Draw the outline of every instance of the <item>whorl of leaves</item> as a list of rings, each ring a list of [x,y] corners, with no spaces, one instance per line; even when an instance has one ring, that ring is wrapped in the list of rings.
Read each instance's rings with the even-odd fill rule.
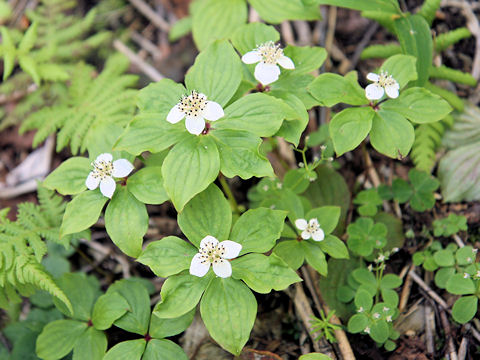
[[[82,63],[76,66],[72,78],[67,97],[63,102],[58,105],[44,108],[28,117],[19,131],[23,132],[34,129],[38,130],[34,137],[33,146],[37,146],[51,134],[58,132],[57,137],[57,151],[61,150],[70,144],[71,152],[75,154],[85,151],[89,137],[93,135],[98,127],[102,124],[115,124],[123,126],[131,119],[135,108],[135,100],[136,90],[128,88],[137,83],[137,76],[123,74],[128,66],[128,61],[123,55],[117,54],[108,59],[104,69],[99,76],[95,76],[94,69],[90,66]]]
[[[62,244],[67,246],[72,237],[60,240],[59,229],[64,210],[66,205],[60,196],[51,191],[39,186],[38,191],[39,206],[29,202],[23,203],[18,206],[17,221],[9,221],[6,216],[9,209],[2,210],[0,214],[0,307],[6,307],[9,301],[20,301],[17,292],[24,296],[28,296],[32,294],[35,288],[45,290],[63,302],[67,307],[72,308],[69,300],[40,263],[47,250],[45,242],[47,240]]]

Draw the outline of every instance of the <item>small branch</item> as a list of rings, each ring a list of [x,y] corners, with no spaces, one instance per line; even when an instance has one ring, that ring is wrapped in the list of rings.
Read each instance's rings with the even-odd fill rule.
[[[434,300],[440,305],[443,309],[448,311],[448,306],[444,300],[437,294],[418,276],[414,270],[415,269],[409,270],[409,274],[413,280],[414,281]]]
[[[433,335],[435,327],[435,315],[432,308],[429,304],[425,304],[425,323],[426,343],[427,353],[433,356],[435,350],[434,343],[434,339]]]
[[[399,312],[402,313],[406,307],[410,295],[412,284],[412,279],[410,273],[408,272],[405,279],[404,285],[402,289],[399,302]],[[413,270],[414,266],[415,265],[411,265],[410,270],[411,271]]]
[[[131,35],[132,40],[136,42],[139,46],[143,48],[150,53],[151,53],[154,59],[157,59],[161,58],[161,52],[155,44],[153,43],[148,39],[137,32],[132,30]]]
[[[154,81],[160,81],[165,77],[161,73],[157,71],[154,67],[147,63],[136,54],[123,43],[118,39],[113,42],[115,49],[127,56],[132,63],[139,67],[140,70],[151,79]]]
[[[294,290],[287,290],[287,294],[290,296],[294,303],[296,309],[304,325],[308,332],[313,344],[313,347],[316,352],[320,352],[331,357],[333,359],[337,359],[329,343],[323,338],[316,340],[311,323],[312,317],[314,315],[307,297],[304,291],[301,283],[294,283]]]
[[[465,245],[461,238],[456,234],[454,234],[453,237],[455,241],[460,248],[464,247]]]
[[[351,62],[349,65],[349,71],[354,69],[356,66],[360,58],[361,54],[363,50],[368,44],[371,38],[377,31],[379,26],[377,22],[373,22],[369,27],[365,33],[361,40],[358,44],[352,57]]]
[[[15,102],[30,94],[37,90],[38,86],[35,84],[31,84],[26,88],[28,89],[21,90],[17,90],[10,94],[1,94],[0,97],[0,105],[3,105],[10,102]]]
[[[457,354],[455,348],[451,334],[451,330],[449,322],[446,313],[445,309],[440,309],[440,317],[442,325],[445,331],[445,335],[447,340],[447,345],[450,358],[450,360],[458,360]]]
[[[168,32],[170,28],[170,24],[164,19],[157,14],[149,5],[142,0],[129,0],[132,5],[136,8],[156,26],[160,29],[166,32]]]
[[[467,352],[468,348],[468,340],[467,336],[464,336],[461,341],[458,352],[458,359],[460,360],[464,360],[466,357]]]

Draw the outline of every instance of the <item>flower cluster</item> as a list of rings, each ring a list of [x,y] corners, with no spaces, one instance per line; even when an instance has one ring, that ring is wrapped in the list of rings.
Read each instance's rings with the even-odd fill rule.
[[[196,135],[200,135],[205,127],[205,120],[216,121],[224,116],[224,112],[222,106],[216,102],[207,100],[207,96],[194,90],[187,96],[183,96],[177,104],[172,108],[167,116],[167,121],[174,124],[185,118],[185,126],[189,133]]]
[[[375,83],[368,85],[365,89],[367,99],[372,100],[378,100],[384,96],[385,92],[389,98],[397,98],[399,95],[399,91],[400,87],[398,82],[390,75],[386,72],[381,71],[380,75],[373,73],[367,74],[367,79]]]
[[[324,240],[325,235],[323,230],[322,230],[318,221],[315,217],[307,222],[306,219],[298,219],[294,222],[297,229],[302,230],[301,236],[303,240],[307,240],[311,238],[315,241],[320,241]]]
[[[112,178],[120,178],[128,176],[134,168],[132,164],[127,159],[120,159],[113,161],[113,156],[108,153],[103,153],[98,156],[92,164],[93,169],[88,176],[85,183],[88,189],[93,190],[100,186],[100,190],[103,195],[109,198],[112,197],[116,187],[116,181]]]
[[[190,274],[200,277],[205,276],[212,265],[214,273],[218,276],[224,278],[230,277],[232,273],[232,268],[229,260],[236,258],[239,254],[242,248],[242,245],[233,241],[227,240],[220,242],[214,237],[209,235],[201,240],[198,254],[193,257],[190,267]]]
[[[263,85],[268,85],[278,80],[280,73],[280,68],[276,65],[278,64],[284,68],[291,70],[296,68],[292,60],[288,57],[284,55],[283,51],[277,43],[276,45],[273,41],[269,41],[262,44],[252,51],[248,52],[242,56],[242,61],[246,64],[251,64],[258,63],[255,68],[254,77]]]

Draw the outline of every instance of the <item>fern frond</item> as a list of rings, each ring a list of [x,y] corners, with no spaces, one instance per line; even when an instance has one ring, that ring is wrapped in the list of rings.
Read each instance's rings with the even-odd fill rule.
[[[461,112],[463,111],[465,105],[463,100],[454,93],[450,91],[443,88],[437,86],[429,82],[428,82],[424,84],[424,87],[433,93],[438,95],[445,99],[452,107]]]
[[[434,166],[436,161],[436,151],[441,143],[443,135],[448,128],[452,126],[454,120],[452,116],[448,115],[446,118],[440,121],[432,123],[420,124],[415,130],[415,140],[412,148],[411,155],[413,161],[417,169],[428,172],[430,172]]]
[[[446,49],[450,46],[455,44],[463,39],[468,38],[472,36],[471,32],[465,27],[463,27],[438,35],[435,39],[435,50],[438,52],[444,51]]]
[[[361,55],[361,59],[380,58],[387,58],[394,55],[403,53],[401,48],[399,44],[388,44],[386,45],[372,45],[367,47],[362,51]]]
[[[429,73],[431,78],[443,79],[462,84],[468,85],[473,87],[477,84],[476,80],[471,74],[456,70],[443,65],[439,67],[431,66]]]
[[[431,26],[435,17],[436,12],[439,8],[440,6],[441,0],[425,0],[422,6],[418,12],[418,14],[422,16],[428,23]]]
[[[38,189],[39,206],[30,202],[19,204],[16,222],[6,219],[6,214],[2,211],[0,218],[0,306],[8,300],[13,301],[20,300],[17,292],[25,296],[31,295],[35,288],[45,290],[63,302],[70,308],[71,304],[52,278],[40,263],[47,250],[44,240],[48,240],[67,245],[64,240],[60,240],[59,231],[65,206],[62,198],[51,191],[39,186]]]
[[[66,104],[45,108],[27,118],[19,131],[23,132],[33,129],[38,129],[34,139],[35,147],[49,135],[58,131],[57,138],[57,152],[69,145],[73,154],[85,151],[88,137],[95,131],[94,125],[115,123],[125,126],[131,118],[135,109],[135,99],[136,91],[128,88],[136,84],[137,77],[132,75],[121,75],[128,66],[128,60],[122,55],[114,55],[108,60],[102,73],[95,78],[92,78],[93,70],[89,65],[79,64],[74,72]]]

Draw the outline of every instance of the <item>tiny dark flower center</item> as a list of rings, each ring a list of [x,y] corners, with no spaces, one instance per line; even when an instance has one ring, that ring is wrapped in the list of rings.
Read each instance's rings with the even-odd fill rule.
[[[186,116],[193,117],[197,117],[201,116],[206,107],[207,103],[207,98],[205,95],[201,94],[194,90],[193,90],[190,95],[182,97],[178,105],[179,110],[186,114]]]
[[[113,165],[112,161],[110,161],[98,160],[92,163],[93,168],[92,175],[92,176],[97,179],[103,180],[108,177],[111,177],[113,172]]]
[[[275,65],[280,57],[283,56],[283,51],[280,47],[280,45],[276,44],[272,41],[270,41],[258,46],[257,50],[265,63]]]

